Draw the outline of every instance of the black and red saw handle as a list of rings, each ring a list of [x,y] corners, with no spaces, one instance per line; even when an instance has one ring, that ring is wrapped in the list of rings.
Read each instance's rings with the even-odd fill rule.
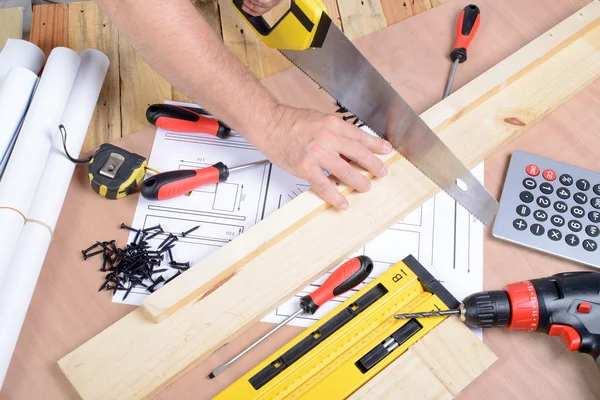
[[[346,262],[342,265],[316,290],[310,294],[302,297],[300,300],[300,306],[303,311],[312,315],[324,304],[335,297],[340,295],[357,286],[369,276],[373,269],[373,262],[368,256],[361,255]]]
[[[166,104],[154,104],[149,106],[146,112],[146,117],[148,121],[155,126],[161,128],[175,132],[192,133],[204,133],[224,139],[231,135],[231,129],[220,121],[216,119],[207,117],[208,113],[201,108]]]
[[[229,169],[223,162],[219,162],[211,166],[199,169],[191,170],[179,170],[166,172],[157,174],[146,179],[141,186],[141,195],[145,198],[152,200],[165,200],[180,196],[190,192],[202,186],[226,181],[229,176]]]
[[[456,41],[453,49],[450,55],[451,60],[454,61],[458,60],[460,64],[467,60],[467,51],[470,44],[475,36],[480,24],[480,10],[476,5],[470,4],[465,7],[458,18],[456,29]]]

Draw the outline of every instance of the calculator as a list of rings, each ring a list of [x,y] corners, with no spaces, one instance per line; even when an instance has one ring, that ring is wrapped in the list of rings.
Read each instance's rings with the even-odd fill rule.
[[[494,237],[508,241],[594,267],[600,268],[600,190],[600,173],[588,170],[518,150],[512,153],[511,159],[492,233]]]

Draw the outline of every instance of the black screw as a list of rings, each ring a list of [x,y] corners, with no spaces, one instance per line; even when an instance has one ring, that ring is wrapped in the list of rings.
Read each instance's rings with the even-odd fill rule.
[[[182,237],[186,237],[189,234],[197,230],[201,226],[197,226],[193,228],[191,228],[191,229],[187,231],[182,233]]]

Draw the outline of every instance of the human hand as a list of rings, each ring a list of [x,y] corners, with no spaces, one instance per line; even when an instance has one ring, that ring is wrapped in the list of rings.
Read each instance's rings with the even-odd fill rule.
[[[242,10],[249,14],[253,16],[259,16],[263,15],[279,4],[281,0],[244,0],[242,7]]]
[[[273,128],[259,140],[258,149],[274,163],[289,172],[307,181],[318,195],[337,208],[343,210],[348,209],[348,201],[335,187],[334,183],[324,175],[325,170],[350,187],[360,192],[364,192],[370,189],[370,180],[349,164],[348,160],[354,161],[374,176],[382,177],[388,174],[384,163],[374,154],[388,154],[392,149],[391,145],[385,140],[373,136],[333,115],[327,115],[319,112],[281,106]]]

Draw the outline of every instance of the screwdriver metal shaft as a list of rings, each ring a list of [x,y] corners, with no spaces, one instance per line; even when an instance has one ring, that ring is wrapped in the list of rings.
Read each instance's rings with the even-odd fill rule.
[[[426,312],[408,313],[396,314],[394,318],[398,319],[423,318],[428,317],[433,317],[453,315],[457,315],[462,312],[458,309],[452,310],[442,310],[438,311]]]
[[[444,96],[442,97],[446,98],[450,93],[452,87],[453,81],[455,77],[458,65],[459,65],[459,59],[456,59],[453,63],[453,64],[449,77],[446,89],[445,88]]]

